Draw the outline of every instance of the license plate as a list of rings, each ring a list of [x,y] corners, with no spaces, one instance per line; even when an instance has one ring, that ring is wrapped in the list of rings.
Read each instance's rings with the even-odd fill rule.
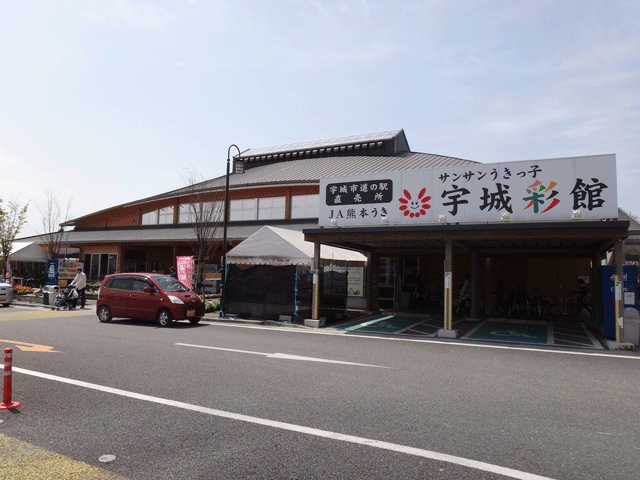
[[[187,310],[187,317],[191,317],[195,315],[195,310]]]
[[[7,296],[0,296],[0,301],[5,301],[7,300]]]

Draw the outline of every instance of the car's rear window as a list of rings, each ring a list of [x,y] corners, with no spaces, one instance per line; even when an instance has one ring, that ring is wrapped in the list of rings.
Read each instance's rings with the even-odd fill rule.
[[[172,277],[168,276],[153,276],[152,279],[166,292],[185,292],[190,290],[180,282]]]
[[[132,290],[132,277],[128,276],[124,276],[120,277],[113,277],[108,287],[109,288],[123,290]]]

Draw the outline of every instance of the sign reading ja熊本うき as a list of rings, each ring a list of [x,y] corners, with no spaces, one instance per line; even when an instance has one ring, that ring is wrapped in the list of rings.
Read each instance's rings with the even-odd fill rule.
[[[470,165],[462,167],[455,167],[380,173],[322,179],[320,183],[319,226],[347,226],[380,224],[385,217],[389,224],[415,224],[436,223],[442,220],[448,222],[499,222],[503,214],[508,212],[510,221],[542,221],[571,219],[574,211],[579,211],[582,219],[618,218],[615,154],[593,156]]]

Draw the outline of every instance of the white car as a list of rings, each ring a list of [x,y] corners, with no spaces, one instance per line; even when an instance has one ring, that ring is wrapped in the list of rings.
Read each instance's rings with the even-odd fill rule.
[[[14,299],[14,293],[12,285],[5,283],[0,283],[0,304],[5,307],[7,307],[11,304]]]

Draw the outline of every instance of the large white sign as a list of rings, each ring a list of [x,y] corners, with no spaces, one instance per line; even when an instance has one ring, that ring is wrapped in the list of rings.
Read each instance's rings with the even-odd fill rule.
[[[344,177],[325,178],[320,181],[320,201],[319,226],[348,226],[382,224],[423,224],[443,222],[499,222],[506,213],[510,221],[542,221],[571,219],[574,211],[580,211],[580,218],[587,219],[618,218],[615,154],[594,156],[500,163],[382,173]]]

